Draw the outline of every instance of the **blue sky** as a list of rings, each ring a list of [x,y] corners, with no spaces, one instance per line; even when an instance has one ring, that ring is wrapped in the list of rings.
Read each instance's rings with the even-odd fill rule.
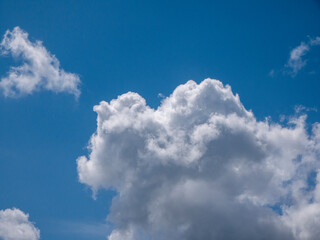
[[[81,95],[78,99],[67,93],[56,93],[49,91],[39,91],[29,95],[15,98],[0,96],[0,127],[0,209],[16,207],[30,214],[30,218],[41,231],[41,239],[49,240],[58,239],[104,239],[112,226],[104,227],[105,219],[108,214],[114,191],[100,190],[95,201],[89,187],[79,182],[76,159],[80,156],[88,154],[87,145],[91,135],[96,131],[96,113],[91,109],[102,100],[109,101],[128,91],[137,92],[146,99],[148,105],[155,108],[161,103],[162,96],[169,96],[175,88],[191,79],[198,83],[207,78],[217,79],[231,86],[234,93],[238,93],[245,108],[252,111],[259,121],[269,116],[278,123],[283,115],[295,115],[295,106],[301,105],[314,110],[308,111],[308,128],[315,122],[320,122],[320,46],[314,45],[303,57],[307,64],[294,75],[290,74],[291,69],[287,66],[291,51],[303,43],[320,36],[320,1],[143,1],[12,1],[0,0],[0,36],[17,26],[29,34],[29,41],[40,40],[48,51],[56,56],[64,70],[79,75]],[[4,54],[0,59],[0,77],[5,76],[11,66],[19,65],[20,61]],[[80,229],[87,229],[85,233],[76,232]]]

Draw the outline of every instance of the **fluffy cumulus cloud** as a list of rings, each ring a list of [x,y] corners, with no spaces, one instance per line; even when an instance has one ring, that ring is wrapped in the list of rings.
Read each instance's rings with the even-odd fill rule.
[[[2,54],[4,55],[11,54],[13,57],[21,59],[23,63],[19,66],[11,67],[6,76],[1,79],[0,84],[0,88],[5,96],[10,97],[15,97],[23,95],[31,94],[42,89],[49,90],[55,92],[66,92],[75,95],[77,98],[80,94],[79,86],[80,82],[78,75],[66,72],[60,68],[59,60],[44,47],[40,41],[32,42],[28,39],[28,33],[25,32],[18,27],[16,27],[11,31],[7,30],[0,45]]]
[[[177,87],[169,97],[165,98],[157,109],[150,108],[143,97],[136,93],[128,92],[109,102],[103,101],[93,109],[97,114],[97,130],[91,137],[89,147],[90,155],[79,157],[77,161],[79,178],[81,182],[91,187],[95,192],[102,188],[115,190],[118,194],[113,200],[108,220],[112,222],[115,228],[109,236],[109,240],[169,239],[175,240],[232,239],[296,239],[302,240],[319,239],[320,219],[320,174],[319,170],[320,138],[320,125],[316,122],[311,133],[306,130],[305,115],[291,117],[285,125],[268,121],[258,121],[252,112],[245,109],[238,96],[234,94],[229,86],[224,86],[219,80],[207,79],[199,84],[191,81]]]
[[[310,51],[311,47],[315,46],[320,45],[320,37],[315,37],[317,38],[310,39],[309,42],[305,43],[306,42],[301,42],[301,44],[295,48],[290,52],[290,56],[287,65],[286,63],[286,67],[290,69],[290,73],[293,77],[294,76],[306,65],[307,62],[308,61],[302,58]]]
[[[40,239],[40,233],[39,229],[36,228],[33,223],[29,221],[29,215],[16,208],[11,209],[1,210],[0,211],[0,239],[5,240],[36,240]]]

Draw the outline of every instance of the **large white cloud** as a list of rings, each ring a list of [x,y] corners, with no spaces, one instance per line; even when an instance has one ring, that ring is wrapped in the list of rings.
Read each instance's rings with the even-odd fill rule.
[[[11,209],[1,210],[0,211],[0,239],[7,240],[36,240],[40,239],[40,233],[39,229],[36,228],[33,223],[29,221],[29,215],[16,208]]]
[[[171,95],[165,99],[157,109],[150,108],[142,97],[136,93],[129,92],[108,103],[103,101],[93,109],[98,113],[96,132],[92,135],[89,146],[90,152],[89,158],[83,156],[77,159],[79,180],[91,187],[95,193],[101,188],[116,190],[118,194],[113,201],[108,219],[114,224],[115,228],[108,238],[112,240],[162,239],[179,240],[232,239],[318,239],[320,226],[320,174],[316,173],[319,168],[320,140],[320,124],[314,124],[311,136],[306,130],[304,115],[293,117],[284,125],[266,121],[258,121],[251,112],[245,109],[238,96],[233,94],[229,86],[224,86],[219,80],[207,79],[199,84],[191,81],[177,87]],[[318,175],[318,181],[311,177]]]
[[[10,97],[15,97],[23,95],[31,94],[36,91],[43,89],[55,92],[66,92],[75,95],[77,98],[80,94],[79,86],[80,82],[78,75],[66,72],[60,68],[59,60],[49,52],[45,48],[40,41],[32,42],[28,39],[28,33],[25,32],[18,27],[16,27],[11,31],[7,30],[0,45],[2,54],[10,54],[16,58],[21,58],[23,62],[22,66],[13,67],[12,66],[6,76],[1,79],[0,84],[0,88],[5,96]]]

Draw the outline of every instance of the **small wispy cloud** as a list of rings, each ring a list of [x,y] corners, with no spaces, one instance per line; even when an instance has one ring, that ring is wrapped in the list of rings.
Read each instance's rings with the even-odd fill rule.
[[[307,42],[301,42],[300,45],[291,50],[289,59],[286,65],[284,66],[288,69],[288,73],[293,77],[295,77],[298,72],[307,64],[307,59],[303,59],[303,58],[311,49],[314,46],[320,45],[320,37],[316,37],[316,38],[311,39]]]
[[[275,70],[273,69],[271,70],[270,71],[268,75],[271,77],[274,77],[275,75]]]
[[[304,113],[312,111],[310,112],[316,112],[319,110],[315,107],[308,107],[301,105],[296,105],[294,108],[295,112],[299,114],[300,113]]]
[[[0,51],[3,56],[9,54],[16,58],[21,59],[23,63],[19,66],[12,66],[6,76],[0,79],[0,87],[5,97],[17,97],[30,94],[36,91],[47,90],[59,93],[60,92],[64,92],[72,94],[77,98],[80,94],[79,86],[80,82],[79,76],[77,74],[65,72],[60,66],[60,61],[44,47],[41,41],[31,42],[28,38],[28,33],[16,26],[12,31],[7,30],[0,44]]]
[[[306,43],[302,42],[299,46],[293,49],[290,53],[290,57],[286,66],[287,67],[291,69],[292,70],[291,74],[296,75],[298,71],[302,69],[306,64],[306,60],[303,60],[302,58],[310,49],[310,48]]]

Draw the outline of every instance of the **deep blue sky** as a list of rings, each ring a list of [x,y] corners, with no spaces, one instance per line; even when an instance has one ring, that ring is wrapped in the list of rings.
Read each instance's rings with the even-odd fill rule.
[[[31,219],[41,231],[41,237],[46,240],[83,239],[105,239],[100,236],[67,233],[67,226],[77,223],[89,224],[104,223],[113,192],[101,192],[96,200],[92,199],[90,190],[77,181],[76,158],[87,153],[86,146],[90,136],[96,129],[96,115],[91,108],[102,100],[108,101],[127,91],[139,92],[152,107],[157,107],[161,99],[158,94],[169,95],[176,86],[190,79],[199,82],[207,77],[219,79],[226,84],[230,84],[247,109],[251,109],[259,120],[271,115],[273,121],[279,121],[279,116],[294,114],[294,105],[320,108],[320,47],[312,49],[308,55],[308,64],[295,77],[282,73],[291,50],[310,37],[320,36],[320,1],[283,0],[265,1],[112,1],[30,1],[0,0],[0,32],[2,37],[6,30],[19,26],[28,33],[31,40],[41,40],[46,48],[59,59],[62,67],[65,71],[80,74],[82,94],[77,102],[71,95],[42,92],[16,99],[0,97],[0,209],[15,207],[30,213]],[[9,58],[0,58],[0,77],[4,75],[15,61]],[[320,112],[309,112],[310,122],[320,121]],[[275,74],[272,78],[268,72],[275,69]]]

